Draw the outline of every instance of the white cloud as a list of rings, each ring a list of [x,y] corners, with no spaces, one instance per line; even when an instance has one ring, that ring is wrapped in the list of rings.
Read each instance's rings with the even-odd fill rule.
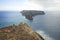
[[[60,10],[60,0],[25,0],[25,2],[21,3],[15,1],[15,3],[13,3],[13,4],[12,3],[10,4],[10,2],[9,3],[10,5],[4,5],[2,6],[0,5],[0,10],[47,10],[47,11],[57,11],[57,10]],[[12,5],[11,4],[12,4]]]
[[[43,6],[45,10],[52,11],[56,11],[60,10],[60,0],[29,0],[31,1]]]
[[[17,5],[13,4],[15,5],[8,5],[2,6],[1,5],[0,10],[43,10],[43,6],[37,4],[29,1],[27,0],[25,2],[21,4],[20,2],[19,6],[17,3]]]
[[[22,9],[29,10],[43,10],[43,7],[40,5],[36,4],[32,2],[25,2],[22,7]]]

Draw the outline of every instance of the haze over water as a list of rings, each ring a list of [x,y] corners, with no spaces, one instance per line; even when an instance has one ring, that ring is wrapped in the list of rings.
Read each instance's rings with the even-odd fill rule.
[[[24,22],[30,25],[32,29],[33,28],[35,30],[41,35],[46,39],[44,40],[59,40],[60,38],[60,15],[59,11],[47,11],[46,10],[45,15],[38,15],[34,17],[33,16],[33,21],[32,22],[28,20],[23,16],[22,15],[20,12],[21,11],[0,11],[0,28],[2,28],[10,25],[15,24],[22,22]]]

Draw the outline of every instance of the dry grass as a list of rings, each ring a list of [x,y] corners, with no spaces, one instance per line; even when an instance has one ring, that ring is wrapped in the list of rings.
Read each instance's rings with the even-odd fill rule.
[[[33,30],[25,23],[21,23],[19,24],[10,26],[5,28],[1,28],[0,31],[0,40],[44,40],[42,37]]]

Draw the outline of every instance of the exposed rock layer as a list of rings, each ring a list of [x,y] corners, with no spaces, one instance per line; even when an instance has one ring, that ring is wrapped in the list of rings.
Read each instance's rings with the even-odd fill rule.
[[[25,23],[22,23],[18,24],[10,26],[4,28],[0,28],[0,40],[44,40],[40,35],[33,30]]]

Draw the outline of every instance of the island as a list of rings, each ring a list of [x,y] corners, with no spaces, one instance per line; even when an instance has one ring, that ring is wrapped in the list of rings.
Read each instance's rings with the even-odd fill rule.
[[[8,26],[4,28],[0,28],[0,40],[43,40],[45,39],[40,36],[42,35],[40,35],[32,29],[30,27],[28,24],[22,22],[18,24],[14,24],[10,26]]]
[[[24,17],[30,20],[33,20],[33,17],[39,15],[44,15],[46,13],[44,11],[40,11],[34,10],[24,10],[20,12],[20,14],[21,12],[23,16],[26,16]]]

